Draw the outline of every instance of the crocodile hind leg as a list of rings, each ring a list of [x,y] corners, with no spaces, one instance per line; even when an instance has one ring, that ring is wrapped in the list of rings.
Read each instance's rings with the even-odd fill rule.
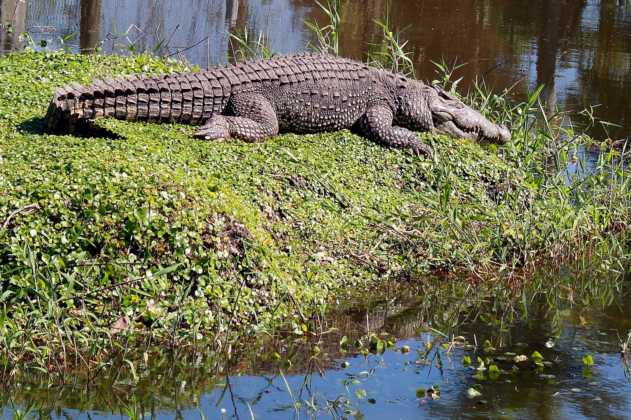
[[[389,147],[402,148],[406,148],[410,149],[416,154],[422,154],[427,157],[431,156],[432,152],[431,148],[427,145],[419,141],[415,133],[405,128],[393,126],[394,116],[389,106],[383,105],[376,105],[369,108],[363,116],[359,120],[357,125],[361,133],[366,137],[371,140]]]
[[[244,93],[233,95],[230,99],[226,113],[230,115],[214,115],[202,126],[197,131],[194,137],[211,140],[230,138],[237,138],[249,142],[259,142],[279,133],[279,126],[276,114],[270,102],[263,96],[259,94]]]

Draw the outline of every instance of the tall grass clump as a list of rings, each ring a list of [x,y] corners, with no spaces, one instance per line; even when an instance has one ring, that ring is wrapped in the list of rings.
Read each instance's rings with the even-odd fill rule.
[[[490,118],[512,127],[513,141],[498,151],[503,159],[520,169],[523,180],[530,188],[528,200],[515,197],[509,202],[512,212],[524,215],[516,251],[519,263],[534,262],[543,256],[555,261],[571,261],[581,264],[583,268],[591,261],[600,261],[612,271],[624,273],[627,265],[629,225],[626,221],[631,203],[630,184],[627,166],[629,152],[626,144],[613,149],[608,142],[599,143],[575,125],[581,115],[547,111],[541,99],[542,85],[530,93],[525,101],[516,104],[507,99],[510,88],[498,95],[491,92],[482,81],[477,81],[463,100]],[[592,119],[587,126],[595,124]]]
[[[261,32],[254,38],[248,28],[243,28],[242,30],[238,30],[229,34],[230,39],[231,53],[233,62],[243,61],[251,59],[270,59],[274,54],[272,47],[270,46],[269,39]]]
[[[413,59],[413,52],[407,49],[408,41],[403,41],[401,32],[393,29],[390,17],[389,4],[387,5],[385,18],[375,20],[374,22],[380,30],[381,36],[381,41],[375,44],[371,44],[368,54],[367,60],[370,65],[397,73],[401,73],[409,77],[415,78],[415,71]]]
[[[342,0],[327,0],[326,4],[316,1],[317,5],[326,15],[328,23],[322,27],[315,22],[305,22],[305,26],[316,36],[317,44],[311,46],[312,49],[318,52],[327,54],[340,55],[340,44],[342,21]]]

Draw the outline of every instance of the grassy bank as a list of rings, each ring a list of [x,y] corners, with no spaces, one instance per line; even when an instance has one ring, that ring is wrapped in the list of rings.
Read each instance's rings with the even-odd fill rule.
[[[433,161],[381,147],[345,131],[310,136],[283,135],[261,144],[246,144],[238,141],[205,142],[192,139],[193,127],[102,121],[102,125],[122,137],[116,140],[42,134],[42,118],[54,89],[71,81],[87,82],[98,76],[184,69],[180,64],[139,56],[130,58],[25,52],[0,58],[0,247],[0,362],[10,371],[17,363],[59,373],[75,365],[90,367],[93,362],[143,346],[157,345],[184,348],[209,340],[222,345],[238,334],[270,331],[286,322],[298,328],[345,290],[357,290],[388,279],[419,278],[433,272],[464,272],[474,279],[509,278],[543,261],[589,264],[596,260],[604,272],[625,270],[629,215],[628,177],[615,152],[602,154],[593,174],[580,173],[580,180],[569,183],[566,169],[587,139],[536,124],[531,117],[537,99],[510,108],[501,97],[476,95],[482,110],[512,124],[515,141],[504,149],[485,148],[471,142],[423,135],[436,152]]]

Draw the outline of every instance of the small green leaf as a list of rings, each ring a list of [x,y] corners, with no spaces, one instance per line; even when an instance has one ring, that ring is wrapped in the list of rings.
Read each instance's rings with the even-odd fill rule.
[[[340,348],[345,349],[347,349],[349,346],[349,340],[347,336],[346,335],[342,337],[340,341]]]
[[[472,360],[470,356],[466,355],[463,359],[463,366],[467,367],[471,365],[472,364]]]
[[[378,354],[382,354],[385,352],[386,346],[386,342],[377,336],[373,334],[370,338],[369,348],[371,352]]]
[[[426,389],[423,387],[418,387],[416,391],[416,397],[419,398],[425,398],[425,397],[427,393]]]
[[[367,395],[366,391],[362,388],[360,388],[355,391],[355,394],[358,399],[365,399]]]
[[[592,355],[586,354],[588,355],[583,356],[582,361],[585,367],[590,367],[594,365],[594,361]]]
[[[425,344],[425,347],[426,351],[430,351],[431,350],[433,346],[431,341],[428,339],[430,338],[428,338]]]
[[[532,354],[531,357],[531,358],[535,363],[539,365],[540,364],[543,362],[544,358],[539,352],[535,350]]]
[[[490,365],[488,369],[488,375],[490,380],[494,380],[498,379],[501,374],[501,372],[497,365]]]

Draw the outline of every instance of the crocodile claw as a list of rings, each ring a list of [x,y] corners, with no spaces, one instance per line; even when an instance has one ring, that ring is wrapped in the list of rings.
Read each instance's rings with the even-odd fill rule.
[[[227,121],[223,116],[219,115],[213,115],[205,124],[198,128],[194,135],[195,138],[206,140],[217,140],[229,138],[230,134],[229,125]]]
[[[426,144],[418,142],[416,143],[411,145],[411,150],[413,154],[417,156],[421,156],[421,155],[426,158],[431,158],[433,155],[433,151],[431,147]]]

